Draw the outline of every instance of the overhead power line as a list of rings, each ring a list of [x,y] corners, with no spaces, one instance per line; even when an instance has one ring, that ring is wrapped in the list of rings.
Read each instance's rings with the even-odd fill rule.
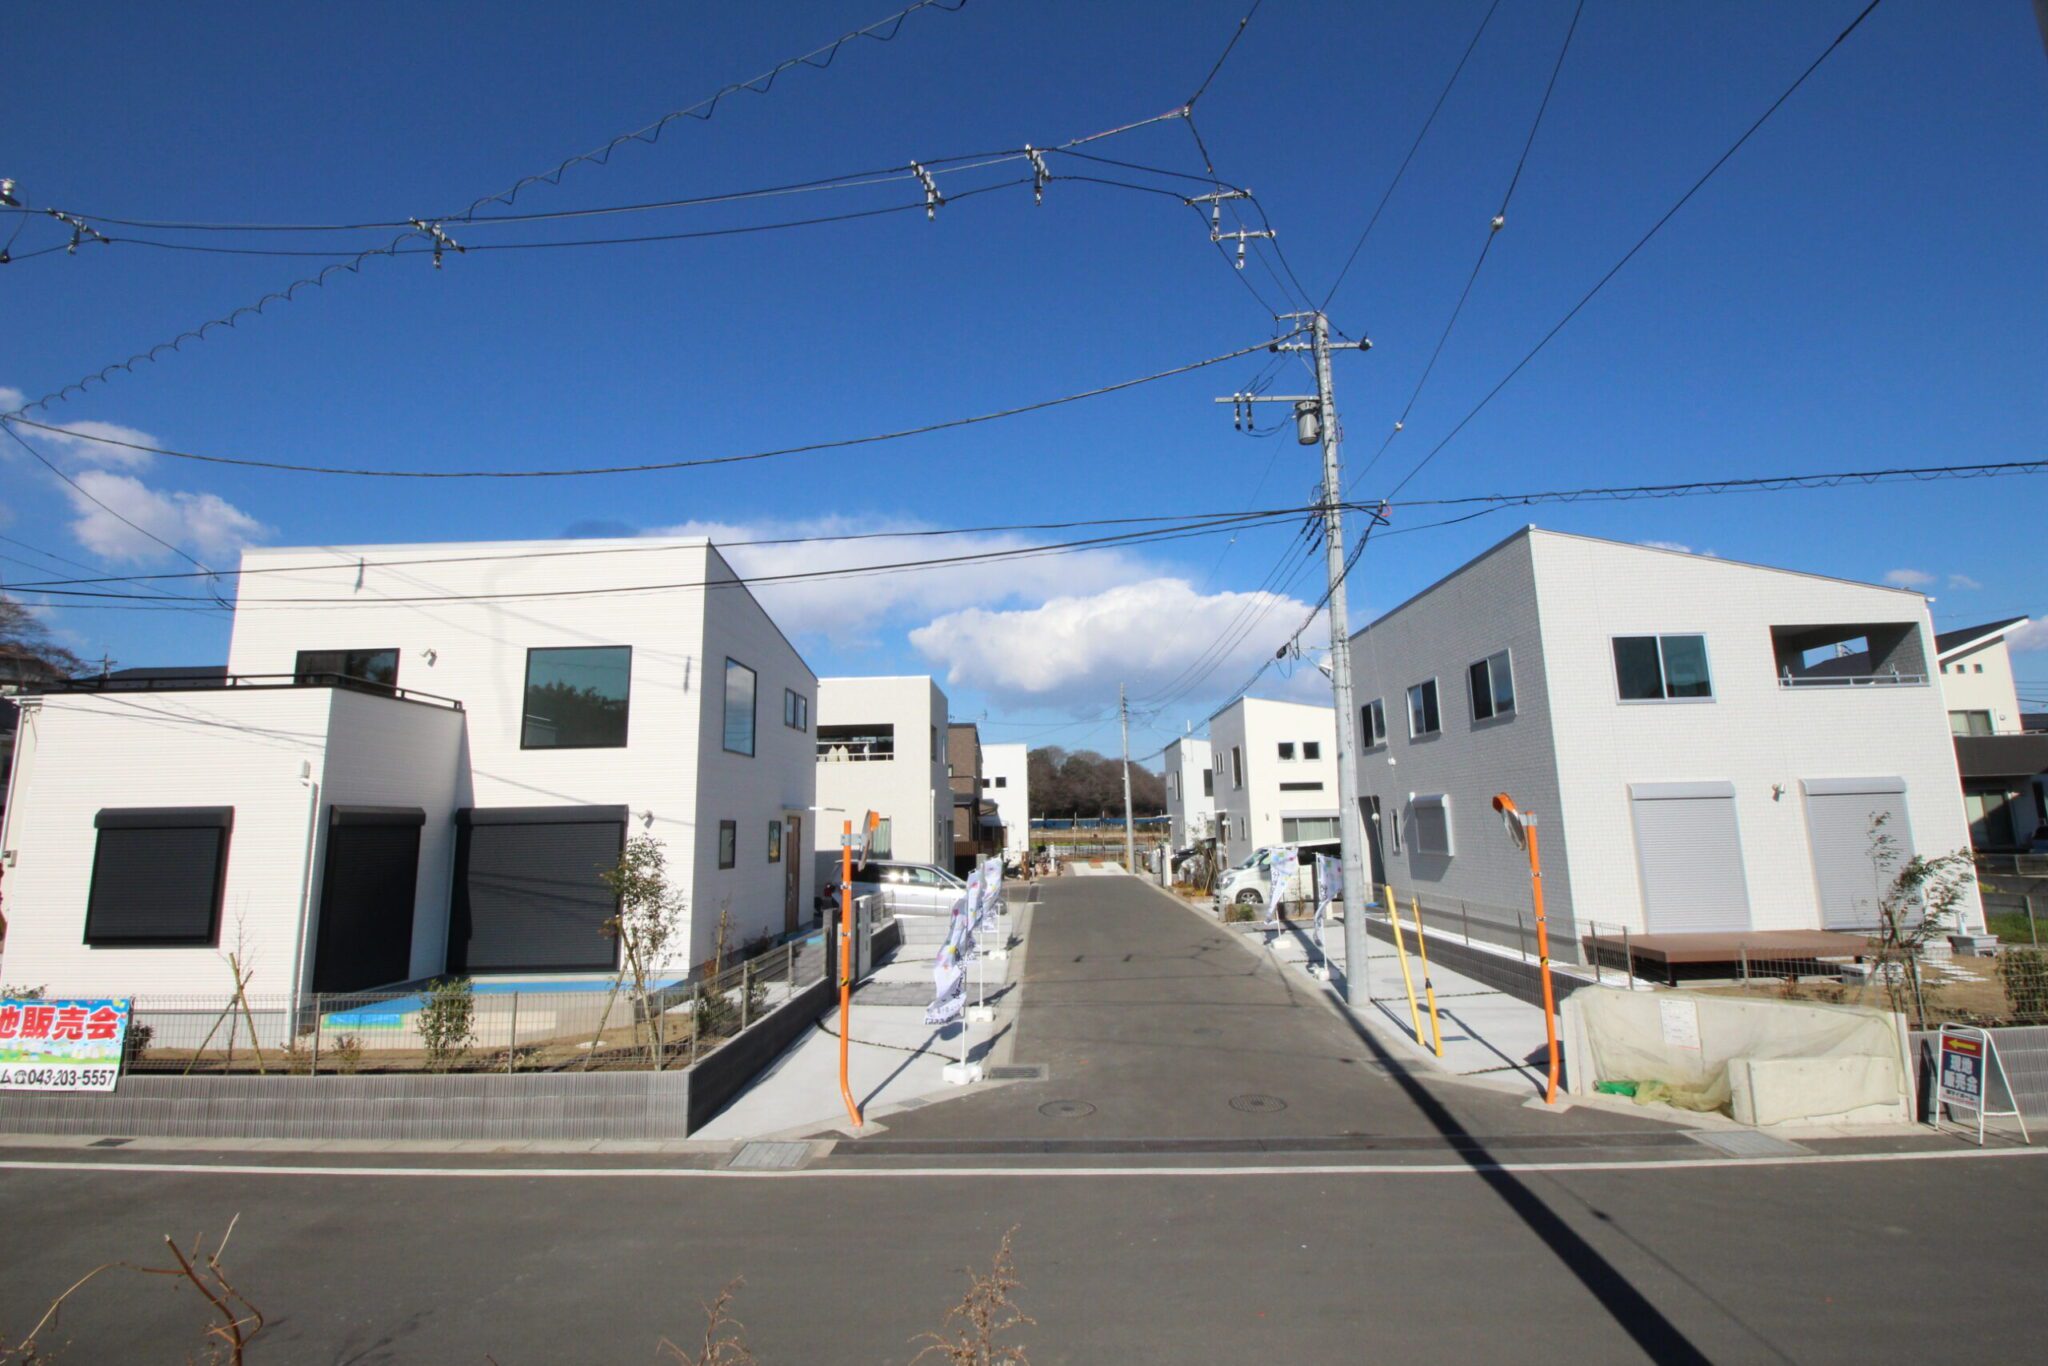
[[[486,469],[383,469],[332,466],[202,453],[87,434],[13,414],[0,414],[0,427],[25,426],[79,440],[178,459],[211,464],[303,474],[369,478],[454,480],[561,478],[645,473],[731,464],[880,443],[995,421],[1119,392],[1199,370],[1268,349],[1275,342],[1267,340],[1176,367],[1074,393],[986,413],[857,437],[832,439],[746,453],[623,465],[526,470]]]
[[[1614,264],[1579,299],[1497,383],[1432,447],[1388,493],[1390,498],[1414,479],[1552,341],[1718,172],[1865,21],[1882,0],[1871,0],[1846,26]]]
[[[542,589],[481,593],[448,593],[339,599],[319,596],[265,598],[238,604],[237,610],[329,608],[347,609],[456,602],[530,601],[628,596],[647,593],[858,578],[970,564],[1004,562],[1226,533],[1246,526],[1268,524],[1278,519],[1266,515],[1232,515],[1198,522],[1046,544],[892,562],[674,582],[639,583],[577,589]],[[61,597],[128,599],[132,596],[90,589],[36,588],[38,594]],[[356,567],[344,562],[327,567],[353,572]]]
[[[1318,311],[1327,312],[1329,304],[1349,273],[1457,82],[1499,6],[1500,0],[1492,0],[1439,95],[1383,194],[1375,206],[1344,264],[1318,306]]]
[[[668,125],[683,118],[710,119],[726,96],[743,91],[766,95],[783,72],[798,66],[828,69],[842,47],[855,40],[893,41],[910,15],[929,8],[956,13],[968,0],[917,0],[891,15],[782,62],[751,79],[730,83],[694,104],[670,112],[636,130],[619,135],[598,148],[569,157],[548,170],[524,176],[505,189],[473,199],[462,212],[432,220],[414,220],[414,228],[389,244],[391,249],[432,227],[436,233],[445,222],[465,222],[479,209],[492,203],[513,204],[523,190],[537,183],[556,185],[571,168],[581,164],[607,165],[614,151],[633,142],[654,144]],[[112,373],[129,372],[140,360],[154,361],[161,350],[178,350],[186,340],[202,340],[215,325],[231,327],[242,314],[259,314],[270,301],[289,302],[300,288],[324,286],[328,276],[337,271],[358,272],[365,260],[390,251],[373,248],[268,295],[255,305],[245,307],[114,364],[15,409],[13,416],[64,401],[93,383],[104,383]]]
[[[1771,492],[1904,482],[1924,482],[2020,476],[2048,473],[2048,457],[2040,460],[1887,468],[1788,475],[1776,475],[1631,486],[1593,487],[1563,490],[1403,500],[1390,503],[1390,507],[1448,507],[1483,503],[1509,506],[1601,501],[1627,501],[1750,492]]]

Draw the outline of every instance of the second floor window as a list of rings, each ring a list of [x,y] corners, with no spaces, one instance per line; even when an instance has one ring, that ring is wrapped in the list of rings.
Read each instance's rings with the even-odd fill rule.
[[[1376,697],[1362,709],[1360,743],[1362,748],[1370,748],[1384,743],[1386,739],[1386,729],[1383,700]]]
[[[1696,634],[1670,635],[1616,636],[1612,640],[1619,697],[1624,701],[1652,701],[1712,698],[1713,694],[1704,637]]]
[[[1214,793],[1214,778],[1213,769],[1206,768],[1202,770],[1203,784],[1203,796],[1212,797]]]
[[[808,730],[808,697],[786,688],[785,693],[784,723],[786,727],[800,731]]]
[[[1296,745],[1292,742],[1278,742],[1277,747],[1278,758],[1283,761],[1293,761],[1296,756]]]
[[[1411,686],[1407,691],[1410,737],[1416,738],[1441,732],[1441,721],[1437,680],[1433,678],[1423,683]]]
[[[1468,678],[1473,721],[1480,721],[1511,713],[1516,709],[1511,666],[1508,653],[1503,651],[1469,665]]]
[[[1302,756],[1305,761],[1315,761],[1320,759],[1320,742],[1310,741],[1302,743]]]
[[[750,756],[756,753],[756,716],[755,712],[757,680],[754,670],[729,658],[725,662],[723,748],[728,752]]]
[[[350,650],[306,650],[297,652],[294,672],[297,682],[320,681],[321,675],[336,675],[389,687],[397,684],[399,652],[396,648]]]
[[[1240,747],[1232,746],[1231,753],[1233,788],[1241,790],[1244,785],[1244,778],[1242,756]]]
[[[1989,710],[1965,710],[1948,712],[1952,734],[1960,736],[1987,736],[1995,733]]]
[[[625,747],[628,737],[631,647],[536,648],[528,650],[521,741],[525,749]]]

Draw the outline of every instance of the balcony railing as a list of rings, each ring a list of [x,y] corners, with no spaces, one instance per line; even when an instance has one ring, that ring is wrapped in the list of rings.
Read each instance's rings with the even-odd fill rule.
[[[1779,675],[1779,687],[1789,689],[1926,686],[1928,679],[1927,675],[1899,672],[1871,675],[1794,675],[1787,671]]]
[[[158,692],[289,689],[311,687],[338,688],[401,700],[462,710],[462,701],[340,673],[320,672],[291,674],[231,675],[204,678],[182,677],[86,677],[41,683],[26,691],[45,694],[93,694],[143,691]]]
[[[892,760],[896,757],[892,746],[882,745],[870,745],[842,742],[818,742],[817,757],[821,762],[868,762]]]

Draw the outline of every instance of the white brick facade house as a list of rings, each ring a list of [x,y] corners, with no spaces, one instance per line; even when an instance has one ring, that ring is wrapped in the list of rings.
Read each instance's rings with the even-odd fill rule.
[[[1278,700],[1242,698],[1209,719],[1211,758],[1215,775],[1218,836],[1226,864],[1236,865],[1261,847],[1275,844],[1335,840],[1339,834],[1334,712],[1331,708]]]

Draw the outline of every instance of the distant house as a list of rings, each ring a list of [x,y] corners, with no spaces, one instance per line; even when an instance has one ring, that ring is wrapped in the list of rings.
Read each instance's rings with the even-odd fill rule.
[[[1526,931],[1530,900],[1528,858],[1490,805],[1498,792],[1538,815],[1546,899],[1557,951],[1576,954],[1575,931],[1683,933],[1871,927],[1882,880],[1869,855],[1874,827],[1895,840],[1900,854],[1949,852],[1969,843],[1926,598],[1908,591],[1531,528],[1514,534],[1353,635],[1350,645],[1360,711],[1360,789],[1378,878],[1477,932],[1512,942]],[[1982,925],[1974,885],[1966,896],[1965,921]]]
[[[446,972],[491,975],[609,973],[619,948],[603,930],[617,903],[598,878],[633,834],[663,843],[671,881],[689,906],[678,970],[710,957],[722,912],[732,941],[796,928],[809,911],[816,754],[809,720],[818,680],[712,544],[700,538],[266,549],[246,551],[225,671],[131,671],[57,684],[25,698],[14,795],[0,839],[9,863],[7,979],[70,995],[222,994],[230,985],[222,954],[238,951],[262,996],[368,989]],[[656,594],[610,590],[647,581],[653,564],[681,586]]]
[[[1028,746],[1020,743],[983,745],[982,797],[992,806],[1002,831],[1002,847],[1007,856],[1027,854],[1030,843],[1030,792]]]
[[[2037,828],[2048,822],[2048,726],[2021,710],[2007,641],[2012,632],[2029,623],[2027,617],[2014,617],[1943,633],[1936,637],[1940,684],[1948,711],[1973,847],[1989,852],[2026,848]]]
[[[947,734],[948,778],[953,800],[953,837],[952,864],[955,872],[964,875],[980,860],[1000,850],[1002,839],[1002,824],[995,805],[983,792],[984,766],[978,727],[973,723],[950,723]]]
[[[1275,844],[1330,841],[1340,838],[1334,715],[1332,708],[1286,701],[1242,698],[1209,718],[1209,741],[1214,765],[1218,835],[1227,864],[1238,864],[1260,848]]]
[[[1180,849],[1216,836],[1215,774],[1211,762],[1212,749],[1210,740],[1185,735],[1169,743],[1164,752],[1164,782],[1172,848]]]
[[[870,849],[878,857],[950,866],[953,842],[953,807],[942,735],[947,723],[947,697],[928,675],[820,679],[815,750],[818,804],[821,809],[814,848],[829,866],[824,876],[835,880],[843,821],[859,822],[869,810],[881,819]]]

